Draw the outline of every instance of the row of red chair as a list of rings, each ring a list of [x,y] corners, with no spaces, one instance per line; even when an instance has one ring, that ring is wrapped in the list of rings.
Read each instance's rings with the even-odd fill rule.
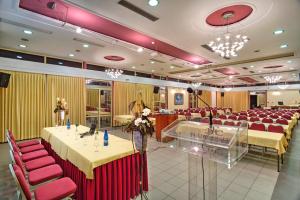
[[[277,118],[268,118],[266,117],[261,120],[259,117],[250,117],[249,121],[252,122],[257,122],[261,121],[263,123],[273,123],[275,122],[279,124],[288,125],[288,120],[290,120],[291,119],[287,117]],[[219,118],[225,120],[229,119],[232,120],[243,120],[248,121],[248,117],[244,115],[237,116],[235,115],[231,115],[227,117],[226,115],[220,115]]]
[[[256,122],[252,123],[249,129],[254,130],[264,131],[280,133],[284,134],[284,130],[282,126],[280,125],[271,124],[266,127],[264,124],[260,123],[254,123]],[[230,126],[240,126],[241,122],[239,121],[224,121],[223,125]],[[222,121],[219,119],[213,119],[213,124],[218,125],[222,125]],[[202,123],[209,123],[209,119],[207,118],[201,118],[200,121]]]
[[[33,140],[20,143],[17,143],[13,134],[11,131],[7,131],[6,136],[8,143],[10,147],[10,155],[13,163],[9,165],[10,172],[14,178],[20,192],[21,197],[28,200],[34,199],[39,200],[46,200],[61,199],[73,196],[76,191],[77,187],[76,185],[70,178],[66,177],[63,178],[63,171],[60,166],[56,164],[54,158],[48,155],[48,152],[44,148],[43,144],[40,144],[39,140]],[[37,186],[33,191],[33,195],[32,197],[31,190],[33,186]]]

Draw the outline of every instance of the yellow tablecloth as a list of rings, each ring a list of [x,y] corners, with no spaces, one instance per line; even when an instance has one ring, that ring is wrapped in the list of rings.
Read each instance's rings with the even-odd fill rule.
[[[121,124],[122,125],[124,125],[128,123],[134,119],[134,116],[132,115],[115,115],[114,117],[114,121]],[[155,124],[155,120],[156,122],[155,118],[151,117],[147,118],[153,123],[154,126]]]
[[[88,117],[98,117],[99,115],[100,114],[100,117],[106,116],[110,116],[112,114],[109,112],[100,111],[100,112],[99,114],[99,111],[86,111],[87,118]]]
[[[279,155],[280,155],[286,152],[285,147],[289,146],[288,145],[286,138],[283,134],[270,132],[252,130],[248,129],[248,144],[250,144],[265,147],[272,148],[276,149]],[[182,124],[184,125],[179,125],[176,130],[177,133],[186,133],[203,134],[205,133],[207,126],[205,125],[203,126],[187,124]]]
[[[44,128],[42,131],[41,138],[51,144],[51,148],[64,160],[68,160],[77,167],[83,172],[85,173],[87,179],[93,179],[93,169],[97,167],[115,160],[125,157],[134,153],[134,150],[131,141],[120,138],[113,135],[109,135],[109,146],[103,147],[103,132],[99,132],[100,145],[98,148],[98,152],[95,152],[96,147],[94,146],[95,136],[87,136],[84,138],[75,137],[76,133],[75,126],[72,125],[69,131],[65,126]],[[78,133],[83,133],[90,130],[89,128],[84,126],[78,126]]]

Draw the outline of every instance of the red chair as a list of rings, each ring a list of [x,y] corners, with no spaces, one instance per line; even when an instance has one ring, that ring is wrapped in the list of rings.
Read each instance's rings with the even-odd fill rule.
[[[280,117],[277,115],[273,114],[269,116],[270,118],[274,119],[278,119]]]
[[[232,121],[225,121],[224,124],[226,126],[235,126],[235,123]]]
[[[276,123],[284,125],[288,125],[288,121],[286,119],[282,118],[279,119],[278,120],[277,118]]]
[[[291,120],[291,116],[286,114],[285,114],[281,116],[283,117],[282,118],[287,120]]]
[[[226,121],[227,117],[226,115],[220,115],[219,118],[221,119],[225,119]]]
[[[202,123],[209,123],[209,119],[207,118],[201,118],[200,121]]]
[[[12,131],[11,130],[7,130],[8,135],[7,136],[16,143],[19,148],[27,147],[29,146],[36,145],[40,144],[40,141],[38,140],[32,140],[23,142],[17,143],[14,135]]]
[[[280,133],[284,134],[284,130],[282,126],[278,125],[276,125],[270,124],[268,127],[268,132],[271,132]]]
[[[240,115],[247,116],[248,115],[247,112],[240,112]]]
[[[233,120],[237,120],[237,116],[235,115],[231,115],[227,118]]]
[[[241,121],[239,121],[234,125],[236,126],[240,126],[241,125]]]
[[[256,122],[252,123],[249,129],[253,130],[264,131],[266,130],[265,125],[261,123],[254,123]]]
[[[37,187],[33,192],[33,197],[30,189],[29,184],[28,184],[24,175],[23,175],[21,170],[19,166],[10,164],[9,167],[11,173],[17,185],[19,188],[20,193],[21,191],[22,199],[32,200],[30,199],[41,200],[47,200],[62,199],[73,196],[73,195],[76,191],[77,187],[75,183],[69,178],[67,177],[55,180]]]
[[[215,124],[222,125],[222,121],[218,119],[213,119],[213,124]]]
[[[256,113],[253,113],[249,114],[249,117],[257,117],[257,114]]]
[[[263,118],[262,121],[262,123],[273,123],[273,120],[270,118]]]
[[[259,118],[263,118],[267,117],[267,114],[261,114],[260,113]]]
[[[246,115],[240,115],[238,118],[238,120],[246,120],[247,122],[248,118]]]
[[[256,122],[261,120],[257,117],[251,117],[250,120],[250,122]]]
[[[217,110],[215,109],[212,110],[212,115],[215,116],[217,115]]]
[[[201,117],[205,117],[206,115],[206,111],[204,110],[202,110],[200,111]]]

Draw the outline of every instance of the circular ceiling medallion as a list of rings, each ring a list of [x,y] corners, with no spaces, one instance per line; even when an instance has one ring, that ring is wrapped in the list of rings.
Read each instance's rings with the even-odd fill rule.
[[[232,24],[239,22],[244,19],[248,17],[252,12],[253,11],[252,7],[251,7],[247,5],[235,5],[231,6],[225,7],[215,11],[209,15],[206,19],[206,23],[212,26],[224,26]]]
[[[125,58],[118,56],[111,55],[109,56],[105,56],[104,58],[111,61],[120,61],[125,60]]]
[[[271,69],[283,67],[282,65],[276,65],[274,66],[269,66],[263,67],[266,69]]]

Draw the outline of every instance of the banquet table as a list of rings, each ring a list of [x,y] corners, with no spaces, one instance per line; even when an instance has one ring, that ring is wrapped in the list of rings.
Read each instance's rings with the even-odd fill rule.
[[[77,190],[75,196],[76,199],[84,199],[88,200],[92,199],[107,200],[105,199],[124,200],[128,200],[135,197],[139,194],[139,184],[140,154],[134,149],[131,141],[120,138],[113,135],[109,135],[109,146],[103,146],[103,133],[100,131],[98,139],[100,145],[96,149],[94,136],[87,136],[83,138],[79,138],[79,133],[83,133],[89,131],[89,128],[84,126],[79,126],[76,132],[76,127],[72,125],[69,131],[66,126],[52,127],[48,127],[43,129],[41,134],[42,142],[50,155],[54,157],[57,163],[63,168],[64,176],[70,177],[77,185]],[[146,153],[144,157],[143,180],[143,186],[144,190],[148,191],[147,159],[146,160]]]
[[[114,121],[122,125],[124,125],[128,123],[134,119],[134,116],[132,115],[115,115],[114,117]],[[153,124],[154,126],[155,124],[155,118],[153,117],[149,117],[149,119]]]

